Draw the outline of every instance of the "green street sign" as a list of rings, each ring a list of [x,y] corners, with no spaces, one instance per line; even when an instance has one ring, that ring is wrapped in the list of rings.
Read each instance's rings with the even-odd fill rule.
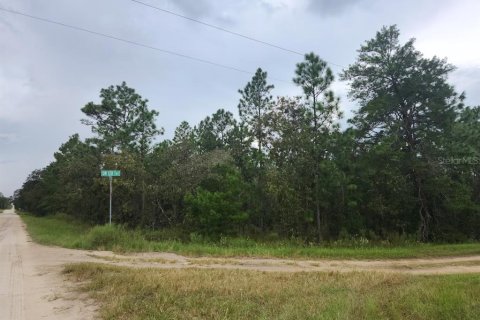
[[[121,175],[121,171],[119,170],[101,170],[101,177],[119,177]]]
[[[112,221],[112,177],[118,177],[121,175],[121,171],[119,170],[101,170],[101,177],[109,177],[110,196],[109,203],[109,222],[111,225]]]

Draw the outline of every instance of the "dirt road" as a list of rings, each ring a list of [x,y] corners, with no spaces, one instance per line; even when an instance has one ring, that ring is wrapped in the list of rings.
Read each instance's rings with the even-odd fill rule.
[[[7,210],[0,215],[0,320],[47,319],[92,319],[96,308],[95,304],[84,297],[80,297],[73,290],[70,284],[65,282],[61,274],[61,267],[63,263],[75,261],[75,257],[66,253],[61,249],[51,248],[37,245],[31,242],[19,217],[11,210]],[[55,254],[58,249],[61,255]]]
[[[337,272],[362,271],[395,272],[414,274],[480,273],[480,256],[422,259],[382,260],[303,260],[240,258],[187,257],[170,253],[143,253],[122,255],[104,251],[75,250],[38,245],[31,241],[20,218],[11,210],[0,214],[0,319],[93,319],[97,308],[94,302],[74,291],[73,284],[65,281],[61,273],[63,264],[80,262],[92,262],[139,268],[215,268],[291,272],[311,272],[320,271]]]

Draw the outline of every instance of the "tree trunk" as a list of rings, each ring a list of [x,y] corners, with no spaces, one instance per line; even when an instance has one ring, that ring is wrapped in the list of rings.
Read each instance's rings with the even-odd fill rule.
[[[422,242],[428,242],[431,238],[431,229],[430,225],[432,218],[429,208],[427,198],[423,190],[423,184],[420,178],[419,178],[414,171],[414,179],[417,192],[417,196],[419,203],[420,208],[419,209],[419,214],[420,222],[418,236],[418,240]]]
[[[142,220],[146,221],[145,212],[145,179],[146,178],[142,177],[142,186],[141,203],[141,210]]]
[[[318,199],[316,201],[316,213],[317,231],[317,241],[318,243],[322,242],[321,226],[320,211],[320,207]]]
[[[318,125],[317,112],[316,97],[314,93],[313,98],[313,103],[314,125],[313,147],[314,173],[314,188],[315,210],[317,230],[317,240],[319,244],[322,240],[321,221],[320,202],[319,195],[319,164],[320,158],[318,152]]]
[[[261,229],[263,233],[266,231],[266,217],[267,215],[265,201],[266,203],[265,188],[264,163],[263,158],[263,141],[262,134],[263,130],[262,123],[262,118],[261,110],[258,106],[257,111],[257,120],[258,122],[256,126],[256,136],[258,143],[258,151],[257,149],[258,163],[259,165],[257,170],[259,170],[258,179],[258,185],[260,201],[260,216],[261,222],[260,220]]]

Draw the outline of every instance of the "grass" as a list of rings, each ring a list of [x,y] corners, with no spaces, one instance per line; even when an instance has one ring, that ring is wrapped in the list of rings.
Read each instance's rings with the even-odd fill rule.
[[[240,238],[223,238],[218,242],[208,242],[200,240],[187,241],[171,240],[149,240],[153,238],[151,233],[139,230],[128,230],[120,226],[91,226],[80,223],[64,216],[55,216],[39,217],[23,214],[21,215],[33,240],[46,245],[56,245],[69,248],[100,250],[112,250],[118,252],[145,252],[149,251],[166,252],[173,252],[191,256],[205,256],[226,257],[243,256],[316,259],[327,258],[352,259],[392,259],[471,255],[480,254],[480,243],[446,244],[429,244],[411,243],[395,246],[391,245],[357,244],[327,245],[323,246],[309,245],[303,245],[289,241],[259,242],[250,239]]]
[[[101,304],[100,315],[103,319],[323,319],[476,319],[480,313],[480,275],[416,276],[376,273],[269,273],[254,271],[225,270],[181,269],[162,270],[148,269],[139,270],[94,264],[78,264],[66,266],[64,273],[72,280],[80,282],[81,289],[87,292]]]
[[[54,245],[72,248],[74,248],[77,241],[87,233],[90,228],[87,224],[83,224],[68,218],[67,216],[49,216],[41,218],[26,214],[21,214],[20,216],[25,224],[30,235],[35,242],[47,245]]]

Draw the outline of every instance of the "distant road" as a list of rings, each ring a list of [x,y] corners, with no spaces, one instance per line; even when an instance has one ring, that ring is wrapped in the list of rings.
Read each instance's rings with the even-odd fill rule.
[[[62,277],[60,265],[54,266],[59,262],[52,261],[53,255],[48,253],[52,249],[56,249],[36,245],[30,241],[19,216],[14,213],[14,209],[9,209],[0,214],[0,320],[46,319],[50,320],[63,319],[91,319],[95,308],[94,304],[89,306],[87,302],[76,299],[76,294],[67,286]]]

